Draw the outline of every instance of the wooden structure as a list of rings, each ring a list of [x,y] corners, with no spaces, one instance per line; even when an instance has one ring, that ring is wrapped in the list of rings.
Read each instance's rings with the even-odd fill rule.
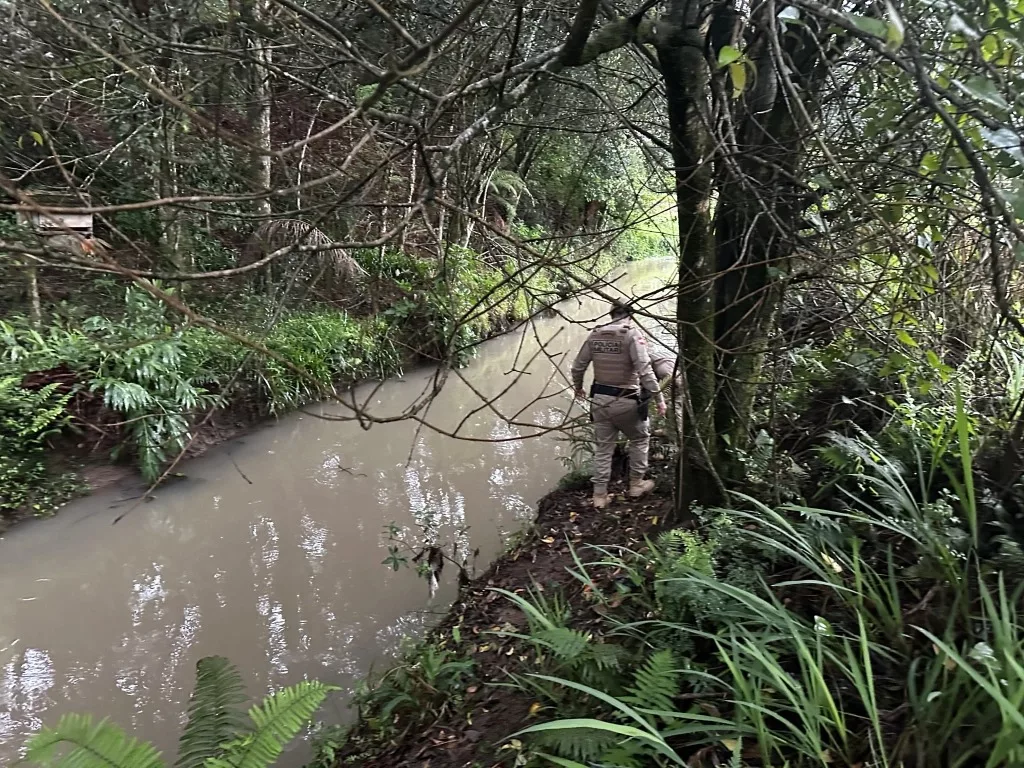
[[[35,211],[19,211],[18,216],[19,223],[29,226],[38,234],[43,236],[75,233],[84,238],[91,238],[93,234],[93,214],[88,212],[78,213],[42,213]],[[67,192],[44,190],[30,190],[31,197],[40,207],[81,208],[91,207],[91,198],[87,193],[74,194]]]

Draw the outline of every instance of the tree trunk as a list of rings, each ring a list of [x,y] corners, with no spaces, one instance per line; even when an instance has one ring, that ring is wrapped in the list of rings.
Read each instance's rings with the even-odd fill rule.
[[[163,102],[159,108],[160,146],[158,186],[158,193],[162,198],[177,197],[180,189],[177,156],[180,113],[173,107]],[[160,240],[160,250],[165,261],[178,271],[191,271],[192,261],[183,245],[181,210],[174,206],[164,205],[157,210],[161,225]],[[161,60],[163,82],[173,83],[177,80],[179,67],[178,57],[172,46]],[[169,39],[176,44],[180,38],[179,26],[174,19],[167,19],[170,26]]]
[[[715,400],[715,427],[719,474],[729,485],[741,481],[744,469],[735,452],[745,449],[750,435],[755,399],[762,377],[763,366],[782,297],[782,277],[787,273],[797,230],[809,199],[791,180],[800,176],[805,140],[817,127],[807,123],[816,112],[813,99],[828,70],[822,64],[823,47],[817,33],[804,28],[787,31],[785,56],[794,65],[790,75],[801,87],[801,92],[783,92],[777,69],[776,38],[782,33],[775,26],[772,4],[757,6],[754,20],[761,30],[758,38],[747,47],[746,54],[756,70],[753,87],[731,102],[723,83],[713,91],[721,111],[733,114],[732,126],[722,126],[721,135],[732,137],[732,145],[726,145],[716,170],[718,199],[715,221],[718,286],[716,293],[715,332],[717,386]]]
[[[272,49],[262,37],[254,37],[252,42],[255,65],[252,73],[253,83],[253,93],[256,110],[253,123],[256,143],[262,152],[256,156],[253,170],[255,187],[258,191],[269,193],[272,187],[271,129],[273,96],[271,84]],[[260,199],[257,203],[257,212],[261,221],[268,221],[273,213],[269,196]],[[265,269],[266,291],[269,296],[273,296],[275,288],[274,273],[274,263],[269,263]],[[266,14],[265,1],[256,2],[257,20],[262,21]]]
[[[35,264],[26,262],[25,273],[26,271],[27,286],[30,302],[30,319],[32,327],[37,330],[41,329],[42,323],[42,310],[38,279],[38,270]]]
[[[178,195],[178,181],[177,166],[175,162],[177,129],[176,120],[177,114],[172,107],[162,104],[160,121],[161,133],[161,146],[159,164],[158,193],[161,198],[174,197]],[[183,254],[181,231],[181,224],[177,209],[169,205],[163,205],[158,210],[161,224],[160,237],[160,249],[165,260],[178,271],[189,271],[189,265]]]
[[[680,248],[680,268],[677,313],[677,335],[684,386],[682,399],[686,404],[686,425],[681,446],[677,487],[677,514],[685,518],[692,503],[712,503],[721,500],[714,472],[716,442],[714,428],[714,295],[713,291],[714,243],[711,230],[710,205],[712,170],[708,161],[709,137],[700,111],[707,98],[709,75],[700,30],[702,0],[672,0],[658,26],[657,51],[665,82],[675,172]]]

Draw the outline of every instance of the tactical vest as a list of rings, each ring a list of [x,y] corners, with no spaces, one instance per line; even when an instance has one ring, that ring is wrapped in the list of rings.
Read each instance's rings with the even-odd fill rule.
[[[632,363],[629,347],[632,342],[631,336],[632,324],[619,322],[596,328],[591,333],[588,340],[594,372],[594,383],[623,388],[639,389],[639,377]]]

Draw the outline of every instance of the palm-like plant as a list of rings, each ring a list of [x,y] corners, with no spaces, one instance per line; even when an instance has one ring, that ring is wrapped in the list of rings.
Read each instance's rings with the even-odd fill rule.
[[[174,768],[265,768],[274,763],[285,747],[308,723],[328,693],[337,688],[314,681],[304,681],[276,692],[249,710],[247,721],[240,707],[245,700],[242,678],[226,658],[214,656],[200,659],[197,665],[197,681],[189,706],[189,720],[179,741],[179,756]],[[26,759],[45,768],[166,768],[161,753],[151,744],[131,737],[119,727],[105,719],[95,723],[91,715],[69,714],[62,717],[55,727],[43,729],[28,741]]]

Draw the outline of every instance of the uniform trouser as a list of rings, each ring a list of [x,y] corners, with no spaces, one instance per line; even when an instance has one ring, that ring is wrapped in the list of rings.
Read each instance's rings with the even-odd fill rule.
[[[631,479],[641,479],[647,471],[650,432],[648,419],[641,419],[638,409],[638,402],[634,399],[597,394],[593,396],[591,410],[595,440],[595,450],[593,484],[595,493],[605,493],[611,476],[613,456],[619,432],[623,433],[629,442],[628,452]]]

